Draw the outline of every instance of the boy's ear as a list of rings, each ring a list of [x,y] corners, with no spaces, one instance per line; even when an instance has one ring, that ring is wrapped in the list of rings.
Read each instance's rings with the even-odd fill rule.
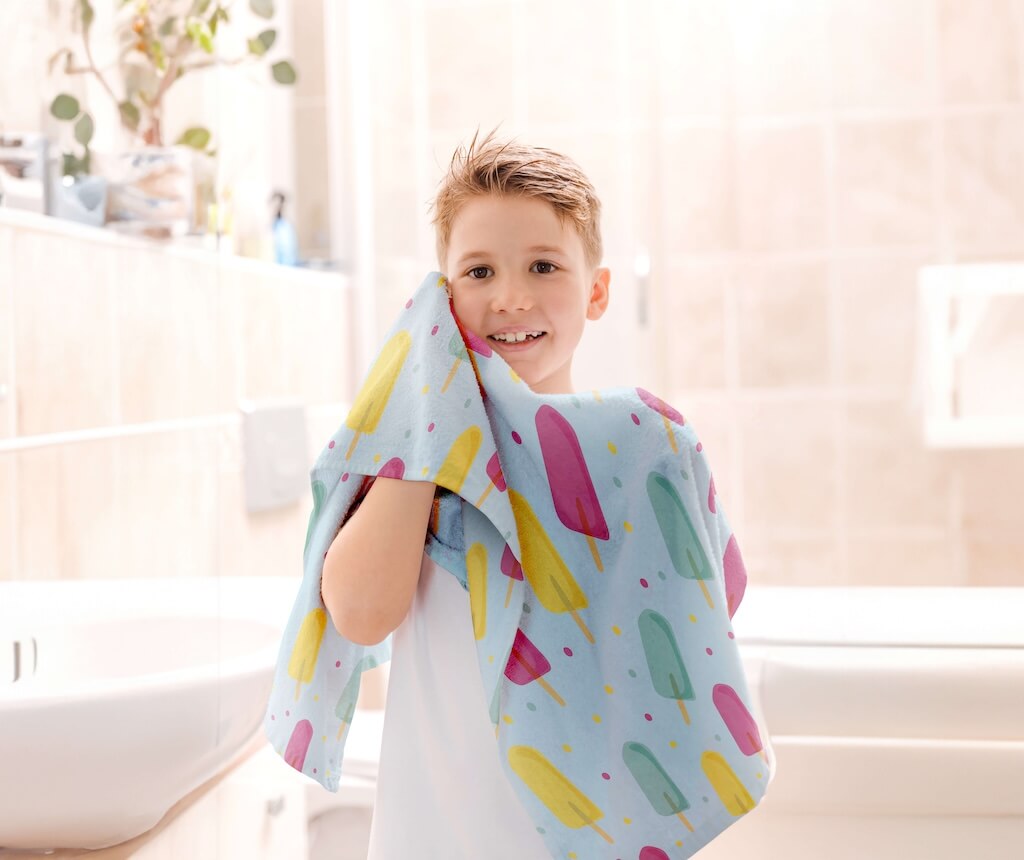
[[[597,320],[603,315],[607,308],[609,299],[610,269],[606,267],[598,267],[594,273],[586,315],[588,320]]]

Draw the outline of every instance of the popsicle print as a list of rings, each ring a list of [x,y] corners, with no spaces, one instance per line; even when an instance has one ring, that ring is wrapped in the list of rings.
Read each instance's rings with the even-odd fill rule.
[[[508,577],[509,581],[505,603],[505,608],[508,608],[513,590],[515,581],[523,581],[524,578],[521,565],[512,552],[510,547],[506,544],[502,556],[500,565],[502,573]]]
[[[308,523],[303,553],[305,555],[308,548],[314,525],[318,519],[323,501],[325,497],[326,491],[324,482],[319,480],[312,481],[312,489],[314,504]]]
[[[377,659],[371,655],[367,655],[358,662],[349,679],[339,699],[335,709],[335,715],[341,722],[336,738],[340,740],[345,729],[351,722],[354,715],[360,687],[362,673],[377,666]]]
[[[747,575],[742,557],[734,535],[731,534],[723,555],[723,569],[729,619],[733,617],[743,598],[747,581]]]
[[[679,452],[674,433],[669,422],[671,421],[681,426],[685,425],[685,420],[682,414],[653,394],[637,386],[636,390],[638,395],[645,404],[659,413],[662,417],[673,453]]]
[[[666,816],[676,815],[690,831],[694,833],[694,828],[682,812],[690,808],[690,804],[648,747],[638,742],[627,742],[623,745],[622,754],[624,762],[650,804],[659,815]]]
[[[748,756],[758,753],[763,761],[767,762],[767,756],[764,751],[757,724],[736,692],[730,685],[719,683],[713,687],[712,700],[741,752]]]
[[[309,720],[303,719],[295,724],[284,754],[285,762],[296,770],[302,772],[304,761],[313,732],[313,727]]]
[[[485,490],[478,500],[475,506],[480,509],[491,491],[495,486],[501,492],[505,492],[507,487],[498,457],[497,451],[489,459],[486,469],[490,482]]]
[[[405,470],[405,465],[403,461],[400,457],[393,457],[387,461],[383,467],[379,470],[377,476],[395,479],[403,479]]]
[[[548,480],[556,513],[559,519],[567,528],[586,536],[590,550],[598,570],[603,572],[603,566],[594,538],[607,541],[610,535],[577,435],[568,420],[552,407],[546,404],[537,409],[535,423]]]
[[[669,479],[656,472],[650,472],[647,481],[647,493],[672,564],[676,572],[685,578],[696,580],[700,586],[709,607],[713,609],[714,604],[704,581],[713,577],[714,573],[691,520],[676,489]]]
[[[291,652],[288,669],[289,675],[297,680],[295,700],[300,699],[301,685],[312,681],[315,668],[327,620],[327,614],[323,609],[317,608],[307,613],[302,622]]]
[[[483,436],[480,426],[472,425],[462,432],[453,443],[446,457],[434,479],[435,483],[455,493],[459,493],[466,478],[482,442]]]
[[[683,700],[695,700],[695,693],[683,661],[672,627],[666,618],[654,610],[648,609],[642,612],[638,620],[638,626],[649,670],[654,687],[658,694],[666,698],[675,699],[686,724],[690,725],[690,719]]]
[[[519,745],[510,747],[508,753],[509,762],[513,770],[559,821],[567,827],[575,830],[590,825],[608,844],[613,844],[615,840],[596,823],[604,817],[604,813],[566,777],[538,750],[532,747]]]
[[[638,860],[672,860],[664,850],[654,846],[643,846],[638,856]]]
[[[710,750],[704,752],[701,757],[701,766],[707,778],[726,809],[735,817],[740,817],[754,808],[755,804],[750,794],[721,754]]]
[[[399,375],[407,357],[411,344],[411,338],[408,331],[402,330],[391,337],[381,351],[357,396],[345,421],[346,426],[356,431],[345,457],[347,461],[354,451],[361,434],[374,432],[387,404]]]
[[[455,356],[455,360],[441,389],[441,393],[445,393],[456,373],[460,365],[468,356],[466,347],[460,334],[456,332],[452,336],[449,342],[447,350],[449,354]]]
[[[467,582],[470,594],[471,612],[475,638],[478,641],[484,638],[486,631],[487,549],[481,542],[475,542],[467,550],[465,556],[467,571]]]
[[[504,673],[513,683],[523,686],[535,681],[554,699],[562,706],[566,704],[564,700],[542,676],[550,671],[551,665],[538,648],[530,641],[521,628],[517,628],[512,650]]]
[[[520,540],[523,572],[542,605],[551,613],[569,612],[591,644],[595,642],[593,635],[578,614],[578,610],[588,607],[588,600],[562,559],[540,521],[524,497],[510,487],[508,492]]]

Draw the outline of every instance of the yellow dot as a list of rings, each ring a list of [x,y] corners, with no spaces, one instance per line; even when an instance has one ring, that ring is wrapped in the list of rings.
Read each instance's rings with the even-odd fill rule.
[[[566,744],[563,747],[564,751],[568,753],[572,751],[572,749],[570,745]]]
[[[331,775],[331,774],[330,770],[326,770],[325,773],[325,777],[330,777]]]
[[[601,718],[599,715],[595,714],[594,713],[593,718],[593,719],[595,723],[599,723],[601,722]]]
[[[756,778],[758,779],[762,779],[763,774],[759,772],[756,774]]]
[[[493,663],[494,659],[494,657],[493,655],[489,655],[488,658],[489,663]]]
[[[613,442],[610,441],[606,444],[608,444],[609,451],[613,454],[617,454],[617,449]]]
[[[374,458],[374,462],[376,463],[380,461],[381,457],[381,455],[379,454],[375,454]]]
[[[619,627],[616,625],[612,627],[612,630],[615,635],[621,635],[621,631]]]
[[[521,380],[516,372],[510,368],[510,375],[514,383],[519,383]]]
[[[504,719],[506,723],[510,724],[514,721],[513,720],[509,715],[503,715],[503,719]]]
[[[423,476],[427,475],[429,467],[423,467],[422,472]]]
[[[691,622],[696,623],[696,619],[695,615],[691,614],[688,617]]]
[[[676,748],[677,746],[677,742],[673,740],[669,742],[670,747],[672,748]]]
[[[445,277],[441,276],[438,280],[438,287],[442,287],[446,285],[447,281]]]
[[[569,860],[575,860],[577,856],[575,852],[569,852],[568,855]]]
[[[675,845],[678,847],[680,847],[684,844],[680,841],[682,840],[676,840]]]
[[[313,696],[314,701],[317,701],[319,697],[318,694]]]
[[[613,694],[614,690],[613,689],[610,685],[605,685],[604,689],[605,689],[606,693],[611,694]]]
[[[327,741],[327,736],[325,735],[323,736],[322,737],[322,741],[325,742]]]
[[[630,818],[624,818],[623,820],[626,825],[630,825],[632,823]]]
[[[422,394],[427,394],[429,391],[429,385],[424,385],[423,389],[422,390]]]
[[[629,521],[625,521],[624,523],[624,527],[627,532],[631,532],[633,531],[633,527]]]

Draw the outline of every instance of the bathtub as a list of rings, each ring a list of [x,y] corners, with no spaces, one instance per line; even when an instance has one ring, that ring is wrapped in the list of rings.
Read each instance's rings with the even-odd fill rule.
[[[700,853],[701,860],[741,860],[749,857],[828,860],[996,860],[1024,854],[1024,588],[750,587],[733,621],[747,672],[753,705],[772,739],[778,770],[763,801]]]

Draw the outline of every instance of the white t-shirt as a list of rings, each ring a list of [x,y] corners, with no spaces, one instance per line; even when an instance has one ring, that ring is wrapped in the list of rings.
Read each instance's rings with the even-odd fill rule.
[[[551,856],[502,768],[478,665],[467,592],[455,577],[424,553],[417,590],[407,616],[393,634],[392,651],[375,806],[373,815],[368,860],[479,860],[521,860]]]

